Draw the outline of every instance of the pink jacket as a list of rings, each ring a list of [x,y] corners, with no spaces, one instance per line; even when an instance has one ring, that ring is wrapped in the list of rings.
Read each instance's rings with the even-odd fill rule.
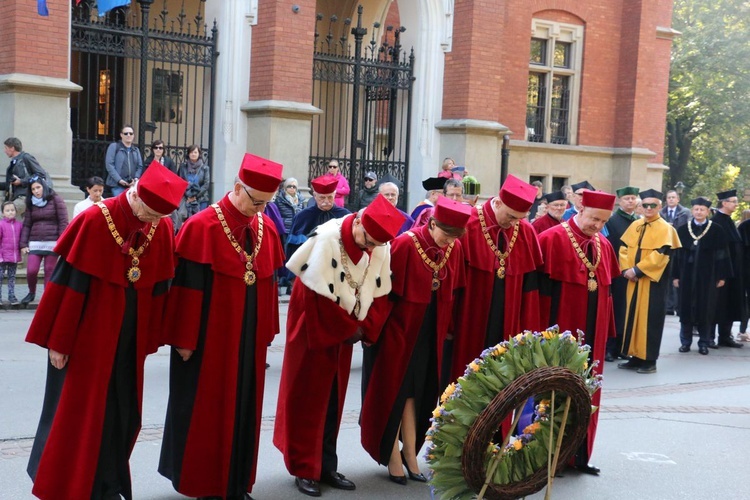
[[[335,177],[339,180],[336,188],[334,202],[337,206],[344,207],[345,205],[344,199],[350,192],[350,187],[346,178],[346,177],[338,173]]]
[[[10,219],[2,218],[0,221],[0,262],[4,262],[17,263],[21,262],[20,242],[20,238],[22,226],[21,222],[15,219]]]

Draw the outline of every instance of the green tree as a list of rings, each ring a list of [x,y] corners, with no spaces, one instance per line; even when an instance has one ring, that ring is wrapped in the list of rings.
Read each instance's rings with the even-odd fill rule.
[[[670,171],[665,178],[665,188],[681,181],[688,186],[688,194],[707,195],[732,186],[740,188],[750,185],[750,61],[750,3],[746,0],[674,0],[673,28],[683,33],[673,42],[668,106],[665,154]]]

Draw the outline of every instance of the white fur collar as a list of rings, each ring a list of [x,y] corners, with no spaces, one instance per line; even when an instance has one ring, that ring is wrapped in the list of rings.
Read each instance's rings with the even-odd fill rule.
[[[354,289],[350,287],[345,278],[341,257],[340,235],[343,218],[331,220],[317,227],[314,236],[309,238],[288,260],[286,267],[294,273],[303,284],[316,293],[336,302],[351,315],[356,303]],[[360,310],[357,319],[363,321],[374,299],[389,294],[391,290],[390,261],[390,243],[381,247],[374,248],[369,257],[366,252],[357,265],[353,264],[347,254],[347,260],[352,279],[359,284],[369,263],[369,268],[366,279],[360,288]]]

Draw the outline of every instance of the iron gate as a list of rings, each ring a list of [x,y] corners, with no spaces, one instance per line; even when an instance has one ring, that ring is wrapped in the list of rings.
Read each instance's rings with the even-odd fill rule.
[[[99,18],[94,0],[85,0],[73,6],[71,47],[72,79],[84,89],[71,98],[71,126],[73,134],[72,184],[82,185],[88,177],[95,175],[105,177],[104,157],[109,144],[120,139],[119,131],[125,123],[133,126],[136,132],[135,144],[147,158],[151,154],[150,144],[159,138],[166,144],[166,152],[178,166],[184,161],[187,148],[194,143],[200,146],[205,160],[210,166],[213,147],[214,87],[217,33],[216,24],[209,32],[204,22],[205,0],[198,1],[198,11],[190,19],[183,5],[178,15],[171,16],[167,9],[167,0],[163,1],[162,9],[150,16],[152,0],[136,0],[128,7],[117,8]]]
[[[310,179],[325,174],[330,158],[339,160],[341,174],[348,178],[351,189],[348,205],[353,206],[357,203],[357,193],[363,186],[365,172],[374,171],[380,180],[389,179],[401,185],[399,204],[402,210],[407,198],[407,191],[411,111],[411,93],[413,82],[414,53],[406,54],[400,44],[400,35],[406,28],[388,26],[379,42],[374,35],[381,32],[379,22],[374,25],[373,35],[368,43],[363,42],[368,30],[362,26],[363,7],[359,5],[357,23],[348,34],[352,19],[345,19],[341,25],[338,38],[333,33],[338,27],[337,15],[329,19],[327,35],[321,36],[319,29],[323,16],[318,13],[315,32],[315,48],[313,64],[313,105],[324,111],[313,119],[309,171]]]

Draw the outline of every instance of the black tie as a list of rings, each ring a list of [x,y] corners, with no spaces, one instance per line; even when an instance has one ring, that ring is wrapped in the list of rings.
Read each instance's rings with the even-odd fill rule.
[[[674,209],[670,209],[669,212],[669,219],[671,223],[674,219]]]

